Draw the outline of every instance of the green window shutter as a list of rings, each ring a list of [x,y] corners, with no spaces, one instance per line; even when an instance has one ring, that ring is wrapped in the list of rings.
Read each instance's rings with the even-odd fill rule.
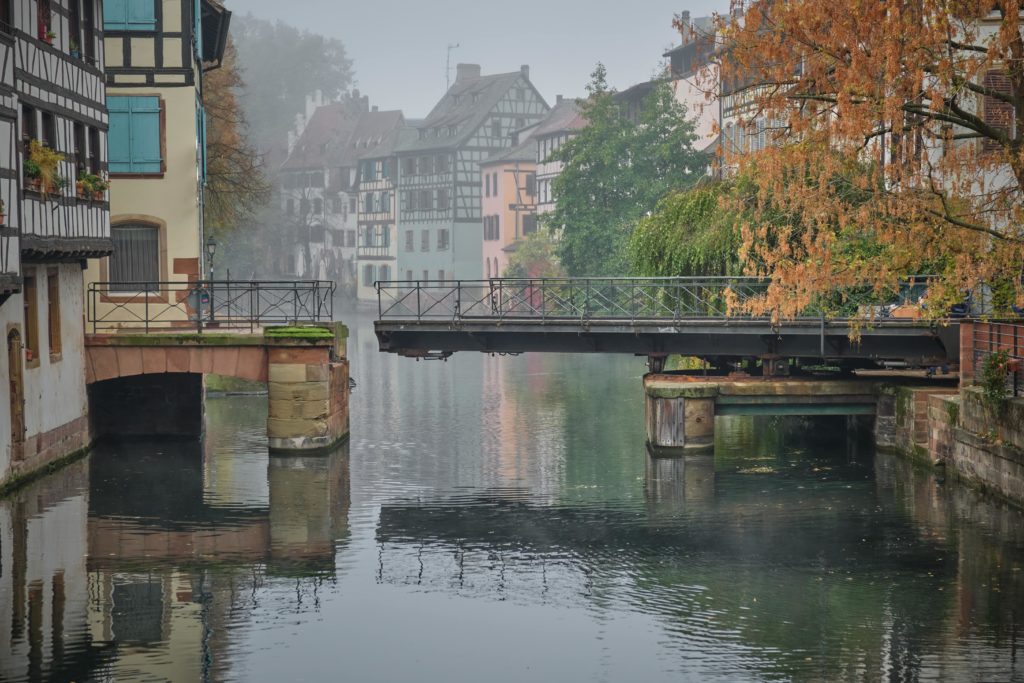
[[[194,5],[194,41],[197,61],[202,62],[203,58],[202,23],[201,0],[195,0]]]
[[[130,142],[131,132],[130,97],[109,96],[107,101],[109,114],[108,147],[109,172],[114,173],[131,173],[131,146]]]
[[[105,0],[104,5],[104,30],[111,31],[153,31],[156,27],[155,0]]]
[[[111,173],[160,173],[162,169],[161,142],[161,115],[159,97],[136,97],[110,96],[108,100],[109,122],[108,144],[109,168]]]
[[[103,26],[104,30],[127,30],[127,6],[128,0],[106,0],[103,4]]]
[[[131,97],[131,104],[132,109],[131,116],[132,173],[159,173],[162,169],[160,122],[160,102],[158,97]]]

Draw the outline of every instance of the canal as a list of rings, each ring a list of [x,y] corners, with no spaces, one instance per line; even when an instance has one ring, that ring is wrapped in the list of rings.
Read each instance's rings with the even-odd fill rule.
[[[209,399],[205,443],[160,442],[101,445],[88,457],[0,501],[0,680],[433,681],[981,680],[1024,681],[1024,515],[873,448],[844,418],[720,418],[715,458],[652,462],[644,450],[640,358],[591,356],[454,357],[448,362],[420,362],[377,354],[370,319],[356,317],[349,345],[354,379],[350,442],[326,458],[269,458],[264,441],[265,398],[250,395]]]

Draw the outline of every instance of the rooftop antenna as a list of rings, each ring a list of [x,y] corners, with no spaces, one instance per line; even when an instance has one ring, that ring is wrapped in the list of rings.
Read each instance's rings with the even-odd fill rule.
[[[446,91],[450,89],[451,81],[451,55],[453,50],[460,47],[460,45],[456,43],[457,44],[449,44],[447,47],[446,76]]]

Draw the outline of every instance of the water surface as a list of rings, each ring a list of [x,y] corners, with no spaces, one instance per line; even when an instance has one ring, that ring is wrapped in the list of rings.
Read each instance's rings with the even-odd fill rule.
[[[456,355],[447,364],[378,355],[368,320],[356,319],[350,344],[354,379],[351,441],[326,458],[270,458],[264,438],[265,398],[210,398],[205,443],[158,442],[102,445],[89,457],[0,503],[0,680],[449,681],[1024,680],[1019,656],[1024,595],[1024,520],[1020,512],[872,449],[844,419],[719,418],[715,457],[651,461],[643,447],[642,360],[626,357]]]

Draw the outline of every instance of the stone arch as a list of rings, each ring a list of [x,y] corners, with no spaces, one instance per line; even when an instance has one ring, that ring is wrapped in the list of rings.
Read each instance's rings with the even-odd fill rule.
[[[181,373],[188,374],[217,374],[259,382],[267,382],[268,363],[266,346],[183,346],[87,344],[86,355],[87,383],[91,384],[111,379],[151,374]]]

